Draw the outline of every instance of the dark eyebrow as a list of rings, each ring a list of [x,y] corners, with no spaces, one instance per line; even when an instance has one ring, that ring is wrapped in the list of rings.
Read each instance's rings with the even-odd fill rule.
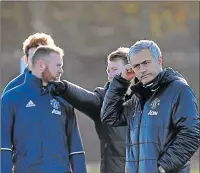
[[[138,64],[133,65],[133,67],[135,67],[141,64],[148,62],[150,62],[150,60],[146,60]]]
[[[134,64],[133,67],[135,67],[141,64]]]
[[[148,60],[146,60],[141,63],[142,64],[148,62]]]

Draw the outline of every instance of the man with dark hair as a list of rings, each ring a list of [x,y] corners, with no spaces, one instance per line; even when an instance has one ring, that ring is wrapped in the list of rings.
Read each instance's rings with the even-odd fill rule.
[[[50,45],[48,46],[54,45],[54,41],[51,36],[44,33],[36,33],[32,35],[31,35],[24,41],[23,46],[24,58],[24,62],[29,66],[23,71],[25,72],[21,74],[8,83],[3,92],[4,93],[9,90],[23,83],[24,82],[25,74],[30,70],[31,70],[32,65],[32,61],[31,58],[34,52],[38,46],[43,45]]]
[[[52,86],[51,89],[52,94],[61,96],[62,97],[75,107],[75,108],[84,113],[88,116],[94,121],[96,130],[98,136],[100,141],[101,163],[101,167],[100,169],[101,173],[125,173],[125,135],[127,130],[126,127],[112,127],[102,124],[100,118],[100,112],[106,90],[107,90],[110,82],[113,78],[117,74],[121,73],[128,61],[127,59],[129,48],[120,47],[115,51],[108,55],[107,63],[107,67],[108,83],[107,82],[104,88],[100,87],[96,88],[94,92],[91,92],[78,86],[67,81],[55,82],[51,83]]]
[[[199,114],[197,108],[197,101],[193,92],[185,80],[182,75],[170,68],[162,69],[162,54],[157,44],[150,40],[140,40],[131,47],[129,53],[129,58],[130,64],[126,65],[125,69],[121,74],[114,77],[105,96],[102,108],[101,117],[103,123],[116,127],[121,126],[129,126],[127,134],[126,159],[126,173],[145,173],[149,172],[156,173],[190,173],[190,159],[197,150],[199,146],[200,142],[199,138],[200,134],[200,125]],[[122,100],[129,86],[130,82],[135,76],[140,81],[132,87],[133,96],[127,103]]]
[[[63,67],[63,52],[60,48],[53,46],[52,47],[40,46],[35,51],[32,57],[32,62],[31,73],[26,73],[26,75],[24,83],[6,92],[3,96],[1,102],[1,173],[12,173],[12,168],[15,173],[69,173],[73,170],[73,173],[86,173],[86,169],[85,158],[81,139],[73,107],[69,103],[62,104],[57,97],[53,97],[49,92],[47,87],[49,81],[58,81],[63,72],[62,65]]]

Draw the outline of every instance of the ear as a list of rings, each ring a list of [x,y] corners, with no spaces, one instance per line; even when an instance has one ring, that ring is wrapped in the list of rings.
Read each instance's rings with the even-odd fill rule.
[[[25,54],[23,57],[24,59],[24,61],[27,65],[28,63],[28,58]]]
[[[161,66],[163,62],[162,56],[160,56],[158,60],[158,62]]]
[[[43,60],[38,60],[37,62],[39,69],[43,71],[46,67],[46,66]]]

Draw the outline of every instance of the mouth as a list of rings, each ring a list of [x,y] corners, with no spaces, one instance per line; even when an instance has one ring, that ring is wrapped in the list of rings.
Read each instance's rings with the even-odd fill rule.
[[[55,82],[56,81],[60,80],[61,75],[58,75],[54,77]]]
[[[145,79],[149,77],[149,74],[145,74],[147,75],[143,75],[141,78],[141,79]]]

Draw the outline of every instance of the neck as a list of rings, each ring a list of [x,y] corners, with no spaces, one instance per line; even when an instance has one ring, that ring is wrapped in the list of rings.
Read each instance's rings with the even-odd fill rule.
[[[47,86],[48,84],[46,81],[42,80],[42,82],[43,86]]]
[[[32,69],[32,75],[33,75],[42,80],[42,84],[43,86],[47,86],[49,84],[47,82],[43,80],[42,75],[43,74]]]

